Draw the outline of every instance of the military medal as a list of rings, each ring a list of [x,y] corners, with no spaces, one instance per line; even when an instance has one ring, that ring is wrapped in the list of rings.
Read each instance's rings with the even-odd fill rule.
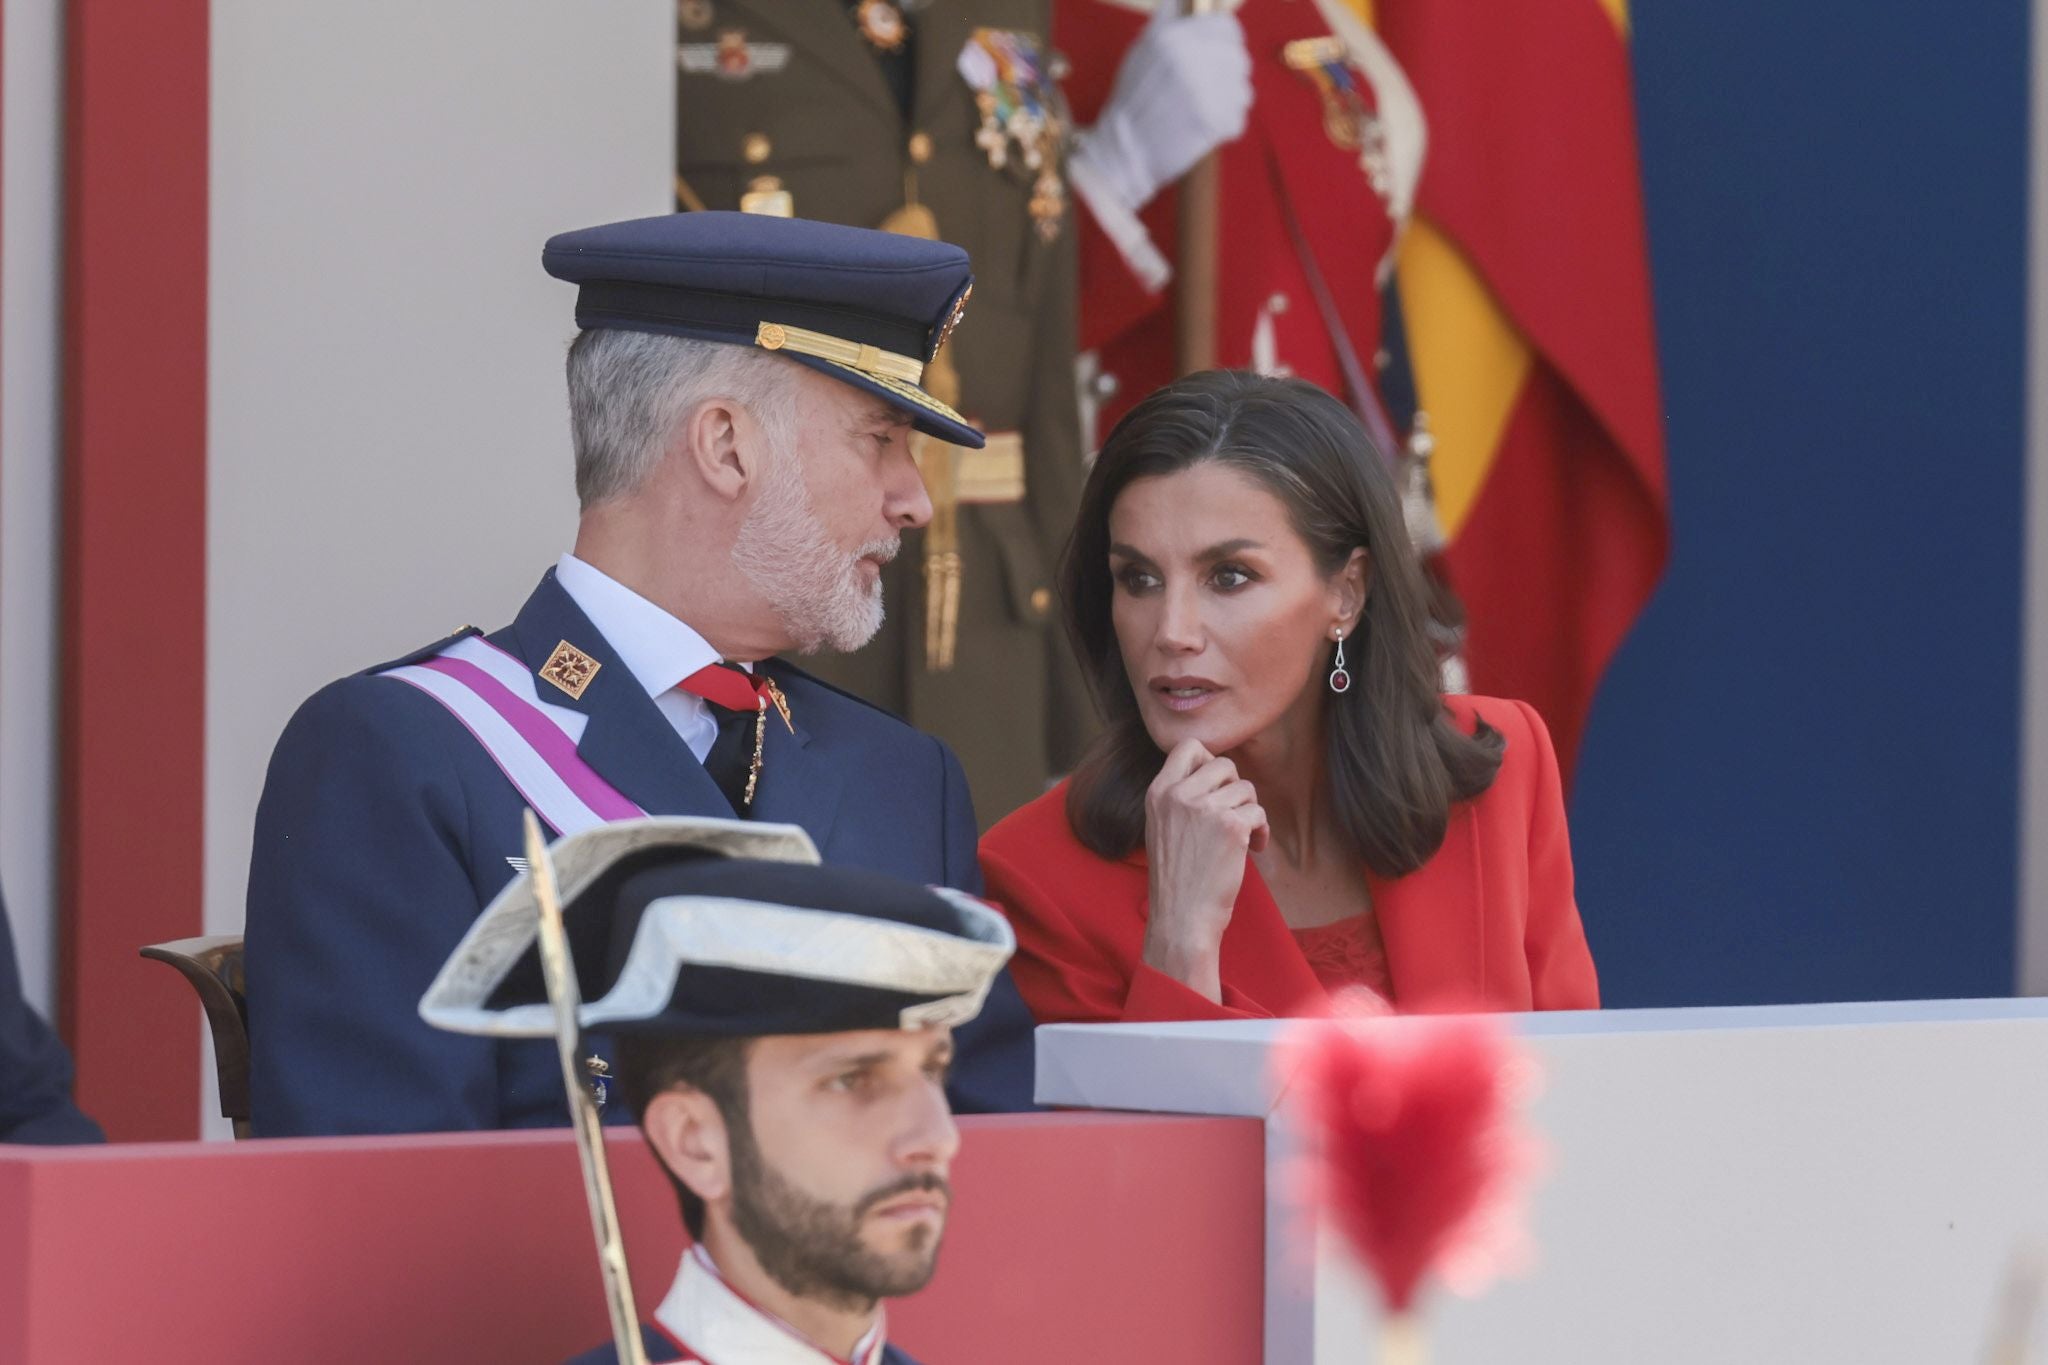
[[[688,75],[714,75],[729,81],[746,80],[758,74],[773,74],[786,69],[790,58],[789,44],[749,42],[743,30],[730,29],[721,32],[716,42],[681,43],[676,50],[679,71]]]
[[[1057,236],[1066,211],[1066,190],[1058,169],[1065,135],[1065,121],[1049,62],[1032,35],[1018,31],[976,28],[959,55],[955,66],[973,91],[980,124],[974,139],[996,171],[1008,168],[1013,154],[1033,180],[1029,209],[1041,239],[1050,243]]]
[[[1384,201],[1390,201],[1393,187],[1392,166],[1384,128],[1377,113],[1366,105],[1360,82],[1349,66],[1346,46],[1339,38],[1325,37],[1289,41],[1281,50],[1284,63],[1306,79],[1317,92],[1323,104],[1323,127],[1328,140],[1343,151],[1356,152],[1371,189]]]
[[[907,32],[906,22],[902,12],[892,0],[861,0],[856,8],[855,15],[861,36],[877,51],[896,52],[902,48]]]
[[[732,79],[743,79],[752,73],[753,60],[751,51],[742,31],[732,30],[721,34],[717,46],[717,64],[721,73]]]

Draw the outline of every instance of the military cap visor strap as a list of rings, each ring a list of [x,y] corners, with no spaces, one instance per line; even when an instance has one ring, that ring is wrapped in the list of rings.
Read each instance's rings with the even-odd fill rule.
[[[924,364],[915,358],[803,328],[765,321],[757,325],[755,344],[770,351],[791,351],[826,360],[871,376],[916,385],[922,382]]]

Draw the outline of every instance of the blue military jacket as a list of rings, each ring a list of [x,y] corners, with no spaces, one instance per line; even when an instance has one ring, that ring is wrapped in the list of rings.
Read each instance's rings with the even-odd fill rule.
[[[75,1106],[71,1092],[73,1073],[70,1056],[59,1038],[24,999],[4,903],[0,905],[0,1142],[35,1144],[67,1144],[103,1141],[101,1129]]]
[[[418,1018],[417,1003],[471,921],[512,876],[521,844],[522,798],[479,742],[434,697],[378,672],[435,654],[448,641],[329,685],[300,707],[276,745],[257,816],[247,905],[246,954],[253,1132],[259,1136],[464,1130],[563,1124],[568,1120],[558,1062],[549,1041],[497,1041],[434,1031]],[[828,861],[979,892],[975,820],[961,766],[943,743],[777,659],[760,665],[782,686],[796,731],[768,725],[755,818],[802,826]],[[488,638],[537,672],[562,641],[600,663],[580,699],[541,684],[549,699],[589,715],[577,752],[607,781],[649,813],[732,817],[731,807],[695,756],[549,570],[511,625]],[[959,1031],[952,1100],[962,1112],[1026,1109],[1031,1097],[1031,1020],[1006,972],[979,1018]]]

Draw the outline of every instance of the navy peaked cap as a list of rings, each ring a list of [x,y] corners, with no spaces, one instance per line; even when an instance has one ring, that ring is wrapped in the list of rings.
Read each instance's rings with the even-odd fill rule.
[[[738,212],[703,211],[632,220],[559,234],[547,241],[542,258],[547,273],[579,286],[575,320],[580,328],[623,328],[768,349],[874,394],[907,412],[918,429],[955,444],[979,449],[984,439],[959,413],[924,390],[923,369],[963,315],[972,280],[968,255],[955,245],[876,230]]]
[[[1014,935],[999,911],[956,890],[924,887],[863,869],[823,866],[799,829],[746,822],[671,817],[622,822],[560,840],[551,854],[560,887],[564,924],[581,997],[580,1025],[610,1033],[737,1037],[909,1028],[961,1023],[974,1016],[1014,948]],[[554,1027],[532,926],[537,921],[530,874],[522,874],[480,917],[422,1002],[421,1015],[439,1027],[498,1036],[547,1036]]]

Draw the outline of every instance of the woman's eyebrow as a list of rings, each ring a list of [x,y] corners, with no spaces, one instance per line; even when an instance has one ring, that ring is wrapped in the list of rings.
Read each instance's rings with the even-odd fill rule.
[[[1248,550],[1265,548],[1262,543],[1250,538],[1236,538],[1215,544],[1200,552],[1196,558],[1203,561],[1210,561],[1230,556]]]
[[[1201,562],[1210,562],[1246,551],[1265,548],[1262,542],[1249,538],[1236,538],[1215,544],[1197,553],[1195,559]],[[1112,542],[1107,549],[1112,556],[1139,561],[1149,564],[1153,562],[1150,557],[1132,546],[1119,542]]]

